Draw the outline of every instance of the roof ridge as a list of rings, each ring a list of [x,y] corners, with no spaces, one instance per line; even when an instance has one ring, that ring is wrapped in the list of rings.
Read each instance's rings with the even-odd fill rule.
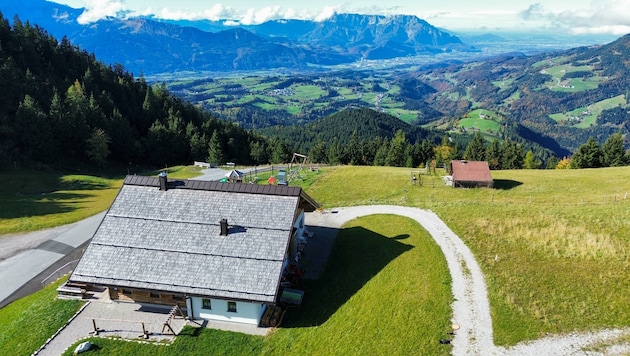
[[[274,261],[272,262],[282,261],[282,259],[259,258],[251,257],[241,257],[233,255],[226,255],[211,253],[207,253],[191,251],[187,251],[174,249],[168,249],[145,247],[141,247],[124,245],[120,245],[108,243],[98,242],[91,242],[95,245],[112,247],[119,248],[136,249],[140,250],[155,251],[169,252],[203,256],[212,256],[230,258],[234,258],[247,260],[264,261]]]

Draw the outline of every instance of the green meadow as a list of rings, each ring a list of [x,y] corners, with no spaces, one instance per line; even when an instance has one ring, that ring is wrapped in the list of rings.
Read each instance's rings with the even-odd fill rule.
[[[454,189],[443,184],[441,171],[422,174],[413,182],[409,168],[343,166],[322,168],[304,178],[299,184],[325,208],[370,204],[391,204],[430,209],[438,214],[472,250],[485,275],[490,302],[496,345],[509,345],[554,334],[627,326],[630,322],[630,281],[627,277],[630,265],[630,183],[627,179],[630,167],[574,170],[529,170],[493,171],[495,189]],[[113,340],[93,339],[102,348],[95,353],[152,355],[189,354],[395,354],[450,354],[450,347],[437,342],[448,330],[451,313],[450,280],[443,255],[426,231],[411,220],[398,216],[374,215],[351,221],[340,230],[324,275],[318,280],[305,283],[306,298],[303,306],[290,311],[286,323],[264,338],[220,331],[187,329],[171,346],[147,345]],[[195,169],[180,167],[169,175],[181,177],[196,175]],[[56,310],[52,296],[47,296],[51,308],[41,310],[42,317]],[[5,319],[4,308],[0,312],[0,321]]]
[[[558,113],[549,115],[550,118],[559,123],[578,128],[587,128],[596,124],[597,117],[601,114],[602,111],[627,104],[626,98],[623,94],[618,96],[600,101],[586,107],[582,107],[563,113]]]

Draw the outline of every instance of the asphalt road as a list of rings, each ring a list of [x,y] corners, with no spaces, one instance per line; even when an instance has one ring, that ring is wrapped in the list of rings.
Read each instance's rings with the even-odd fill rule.
[[[4,306],[20,297],[28,295],[44,286],[48,282],[53,282],[55,275],[45,282],[44,279],[61,267],[71,261],[79,259],[87,243],[91,238],[105,215],[103,212],[76,223],[61,227],[34,232],[7,236],[0,239],[0,248],[4,259],[0,261],[0,307]],[[66,273],[76,265],[71,263],[66,269]],[[35,246],[30,246],[34,239],[39,243]]]

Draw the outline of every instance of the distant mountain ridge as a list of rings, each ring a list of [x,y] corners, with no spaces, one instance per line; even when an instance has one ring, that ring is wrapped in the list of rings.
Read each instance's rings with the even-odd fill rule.
[[[0,10],[6,18],[12,19],[15,14],[23,21],[46,28],[52,35],[59,39],[65,36],[74,44],[97,55],[99,59],[107,63],[120,63],[132,72],[150,74],[178,71],[219,71],[252,70],[279,68],[301,69],[311,65],[333,65],[353,62],[363,59],[386,59],[428,53],[438,53],[455,50],[471,50],[456,37],[440,30],[417,17],[403,15],[389,16],[346,14],[338,14],[325,21],[319,22],[300,20],[276,20],[253,26],[227,26],[224,21],[162,21],[150,17],[110,18],[86,25],[76,23],[83,10],[43,0],[25,0],[18,2],[0,2]]]

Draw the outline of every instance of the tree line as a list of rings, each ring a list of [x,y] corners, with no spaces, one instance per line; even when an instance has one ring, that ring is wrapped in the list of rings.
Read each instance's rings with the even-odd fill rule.
[[[7,166],[34,164],[59,167],[91,167],[113,165],[129,165],[161,166],[208,159],[217,147],[221,148],[221,160],[246,164],[267,163],[252,158],[249,147],[275,147],[276,143],[227,121],[217,119],[194,105],[170,94],[164,85],[149,85],[142,77],[136,78],[119,64],[107,65],[96,60],[95,56],[71,44],[65,36],[60,42],[41,28],[14,17],[12,24],[0,13],[0,113],[0,165]]]

